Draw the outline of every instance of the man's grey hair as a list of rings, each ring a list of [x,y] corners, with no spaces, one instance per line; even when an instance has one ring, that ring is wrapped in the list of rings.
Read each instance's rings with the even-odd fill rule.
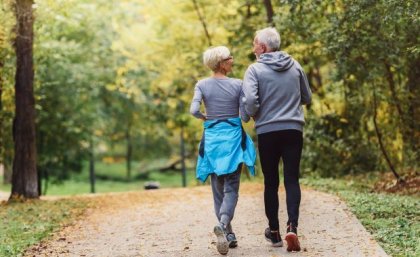
[[[280,45],[281,41],[280,36],[276,29],[272,27],[268,27],[257,31],[256,34],[255,38],[257,39],[258,43],[263,44],[271,51],[276,51],[280,49]]]
[[[219,69],[220,65],[221,62],[226,59],[230,57],[230,52],[228,48],[224,46],[218,46],[216,47],[212,47],[206,50],[203,55],[203,63],[213,71],[217,71]]]

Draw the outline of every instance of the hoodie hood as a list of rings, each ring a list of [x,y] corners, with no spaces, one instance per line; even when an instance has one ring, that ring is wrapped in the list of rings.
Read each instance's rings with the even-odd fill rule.
[[[260,57],[258,61],[259,63],[263,63],[269,66],[272,70],[277,71],[283,71],[287,70],[293,66],[294,62],[291,56],[286,53],[282,51],[277,51],[275,52],[265,53],[260,55]]]

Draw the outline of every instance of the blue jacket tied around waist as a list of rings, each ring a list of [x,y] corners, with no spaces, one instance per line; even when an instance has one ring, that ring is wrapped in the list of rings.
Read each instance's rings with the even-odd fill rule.
[[[256,152],[253,142],[243,129],[240,118],[232,118],[224,120],[209,120],[204,122],[204,128],[203,137],[200,144],[199,153],[196,172],[196,176],[200,181],[205,182],[207,178],[210,174],[214,173],[218,176],[232,173],[236,171],[240,163],[244,163],[248,167],[249,171],[252,175],[255,175],[255,170]]]

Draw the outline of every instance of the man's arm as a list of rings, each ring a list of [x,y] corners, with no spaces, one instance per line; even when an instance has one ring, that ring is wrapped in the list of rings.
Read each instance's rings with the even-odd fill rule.
[[[311,103],[312,93],[309,84],[308,80],[305,73],[300,65],[299,64],[298,69],[300,73],[300,85],[301,99],[301,103],[302,105],[306,105]]]
[[[243,90],[245,97],[245,101],[244,105],[246,113],[250,116],[253,117],[257,112],[260,106],[259,102],[258,89],[258,79],[254,69],[250,66],[245,73],[243,83]]]

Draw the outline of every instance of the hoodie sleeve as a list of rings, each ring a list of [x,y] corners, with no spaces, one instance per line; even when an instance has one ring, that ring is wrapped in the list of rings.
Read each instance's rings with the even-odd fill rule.
[[[306,105],[311,103],[312,94],[311,89],[310,89],[308,80],[304,71],[303,72],[303,68],[298,63],[298,68],[300,75],[300,85],[301,99],[301,103],[302,105]]]
[[[243,91],[245,98],[244,104],[245,110],[248,115],[252,117],[256,114],[260,106],[259,102],[258,89],[258,79],[254,69],[253,70],[252,64],[251,67],[250,65],[245,73],[243,83]]]
[[[199,119],[206,119],[205,115],[204,114],[200,112],[200,107],[202,99],[203,98],[202,93],[197,83],[194,90],[194,95],[191,104],[190,109],[190,113],[195,117]]]

